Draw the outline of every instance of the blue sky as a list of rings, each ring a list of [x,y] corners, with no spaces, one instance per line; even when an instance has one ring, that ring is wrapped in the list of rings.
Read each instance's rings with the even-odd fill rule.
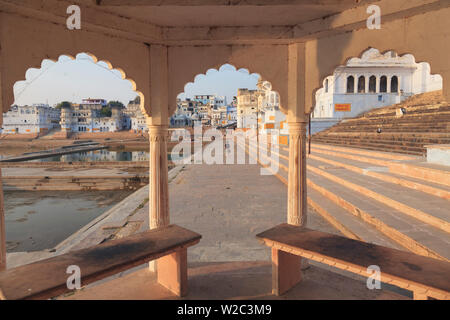
[[[114,100],[120,101],[126,105],[131,100],[135,98],[136,94],[132,89],[131,83],[122,79],[120,73],[115,70],[109,70],[106,64],[101,62],[96,64],[87,54],[78,54],[75,61],[66,56],[61,56],[56,63],[49,60],[44,60],[40,69],[28,69],[25,80],[17,82],[14,87],[15,104],[22,105],[37,103],[47,103],[53,105],[62,101],[70,101],[79,104],[83,98],[103,98],[109,101]],[[246,69],[237,70],[232,65],[224,65],[219,70],[210,70],[204,75],[199,75],[185,86],[185,93],[180,94],[180,98],[191,97],[197,94],[214,94],[227,96],[228,103],[236,94],[238,88],[244,88],[255,89],[259,77],[256,73],[250,75]]]

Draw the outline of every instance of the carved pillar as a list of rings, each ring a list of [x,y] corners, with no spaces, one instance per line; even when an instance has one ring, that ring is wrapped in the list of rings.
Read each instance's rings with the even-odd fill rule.
[[[288,189],[288,223],[292,225],[305,226],[307,219],[307,201],[306,178],[306,130],[307,122],[289,122],[289,166]]]
[[[168,127],[164,125],[149,125],[150,158],[149,169],[149,213],[150,229],[166,226],[169,224],[168,170],[167,148],[168,132]]]
[[[6,268],[6,229],[5,222],[4,201],[2,181],[2,173],[0,167],[0,271],[5,270]],[[2,75],[0,72],[0,127],[2,127],[3,121],[3,107],[4,103],[3,98],[4,98],[3,93],[2,79]]]
[[[0,271],[5,270],[6,268],[6,231],[5,222],[4,205],[4,201],[2,185],[2,173],[0,168]]]

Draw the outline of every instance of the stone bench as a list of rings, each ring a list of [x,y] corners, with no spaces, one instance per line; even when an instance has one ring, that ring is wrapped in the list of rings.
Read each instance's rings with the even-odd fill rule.
[[[256,235],[264,244],[272,248],[272,278],[273,294],[282,295],[301,281],[301,257],[322,263],[366,277],[371,276],[366,272],[369,266],[375,265],[380,268],[381,282],[388,283],[412,291],[415,299],[426,299],[430,297],[438,299],[450,299],[450,263],[402,251],[326,233],[286,224],[282,224]]]
[[[67,272],[68,266],[79,266],[81,273],[81,287],[96,281],[157,259],[157,281],[178,296],[185,296],[187,292],[187,248],[196,244],[200,241],[201,235],[175,225],[171,225],[167,227],[147,231],[117,240],[112,240],[99,245],[57,256],[26,265],[0,272],[0,299],[49,299],[72,291],[67,287],[67,281],[70,276]]]

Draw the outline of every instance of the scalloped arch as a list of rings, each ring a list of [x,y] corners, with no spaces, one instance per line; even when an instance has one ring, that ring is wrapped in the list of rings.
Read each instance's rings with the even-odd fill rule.
[[[41,63],[40,68],[29,67],[25,73],[25,80],[18,80],[15,84],[22,82],[27,80],[27,74],[29,70],[36,69],[42,69],[42,65],[45,60],[49,60],[55,63],[57,63],[61,57],[67,57],[73,60],[77,60],[77,56],[80,54],[86,54],[92,59],[95,64],[102,62],[107,65],[109,70],[115,70],[119,72],[121,76],[122,80],[125,80],[131,83],[132,89],[140,98],[140,107],[141,111],[144,115],[148,117],[148,115],[145,109],[145,98],[143,93],[138,90],[137,86],[136,81],[130,78],[127,78],[126,72],[122,68],[118,67],[114,67],[110,61],[106,60],[100,60],[97,56],[90,52],[78,52],[75,56],[70,54],[60,54],[57,59],[50,58],[46,58],[42,59]]]
[[[263,79],[260,73],[253,72],[251,73],[249,69],[244,67],[240,67],[238,68],[235,64],[231,63],[225,63],[221,64],[217,64],[207,69],[207,71],[203,73],[199,73],[193,77],[194,80],[186,83],[185,84],[183,88],[183,92],[180,92],[177,96],[177,97],[181,95],[186,93],[186,88],[188,85],[195,84],[195,83],[199,77],[206,77],[211,70],[216,71],[214,72],[219,72],[223,71],[223,67],[230,66],[234,69],[233,71],[237,72],[241,72],[247,74],[248,76],[257,75],[258,77],[258,81],[261,81],[269,83],[272,91],[276,92],[279,96],[280,95],[278,91],[274,90],[274,86],[273,85],[270,81],[264,80]],[[174,115],[175,110],[168,110],[170,111],[170,115]],[[283,113],[286,113],[286,111],[280,107],[280,111],[281,109]]]

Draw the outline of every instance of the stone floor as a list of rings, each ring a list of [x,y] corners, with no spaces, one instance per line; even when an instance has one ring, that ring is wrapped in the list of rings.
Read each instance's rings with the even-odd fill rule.
[[[187,165],[169,184],[170,200],[171,222],[200,233],[203,237],[200,243],[188,250],[189,276],[190,293],[185,299],[270,299],[279,298],[271,295],[271,274],[270,251],[256,240],[254,235],[286,220],[287,192],[286,187],[274,176],[262,176],[258,165]],[[386,286],[381,290],[367,290],[365,279],[336,269],[332,273],[330,267],[311,262],[304,265],[304,281],[298,286],[280,299],[403,299],[408,298],[405,292],[385,290]],[[173,295],[155,282],[154,275],[145,265],[92,285],[77,293],[64,298],[71,299],[176,299]],[[139,223],[140,231],[148,227],[148,204],[137,211],[117,234],[125,235],[138,231],[135,224]],[[332,233],[339,234],[336,230],[312,210],[309,210],[308,227]],[[134,225],[128,231],[126,225]]]
[[[255,235],[287,220],[287,188],[274,176],[260,175],[260,165],[190,165],[170,184],[170,202],[171,222],[201,234],[203,238],[199,244],[190,249],[188,261],[201,262],[266,260],[270,258],[270,251],[256,240]],[[309,210],[308,227],[328,232],[338,232],[311,209]]]
[[[243,262],[225,262],[191,263],[188,270],[189,286],[189,293],[185,300],[223,300],[227,299],[238,300],[262,300],[266,299],[297,300],[399,300],[409,299],[408,297],[384,289],[378,290],[367,290],[366,282],[349,278],[324,269],[317,266],[311,266],[304,270],[302,282],[280,298],[271,294],[271,263],[266,261]],[[180,299],[155,282],[155,274],[145,267],[109,281],[105,281],[95,286],[86,288],[74,294],[67,295],[59,298],[66,300],[157,300]]]

